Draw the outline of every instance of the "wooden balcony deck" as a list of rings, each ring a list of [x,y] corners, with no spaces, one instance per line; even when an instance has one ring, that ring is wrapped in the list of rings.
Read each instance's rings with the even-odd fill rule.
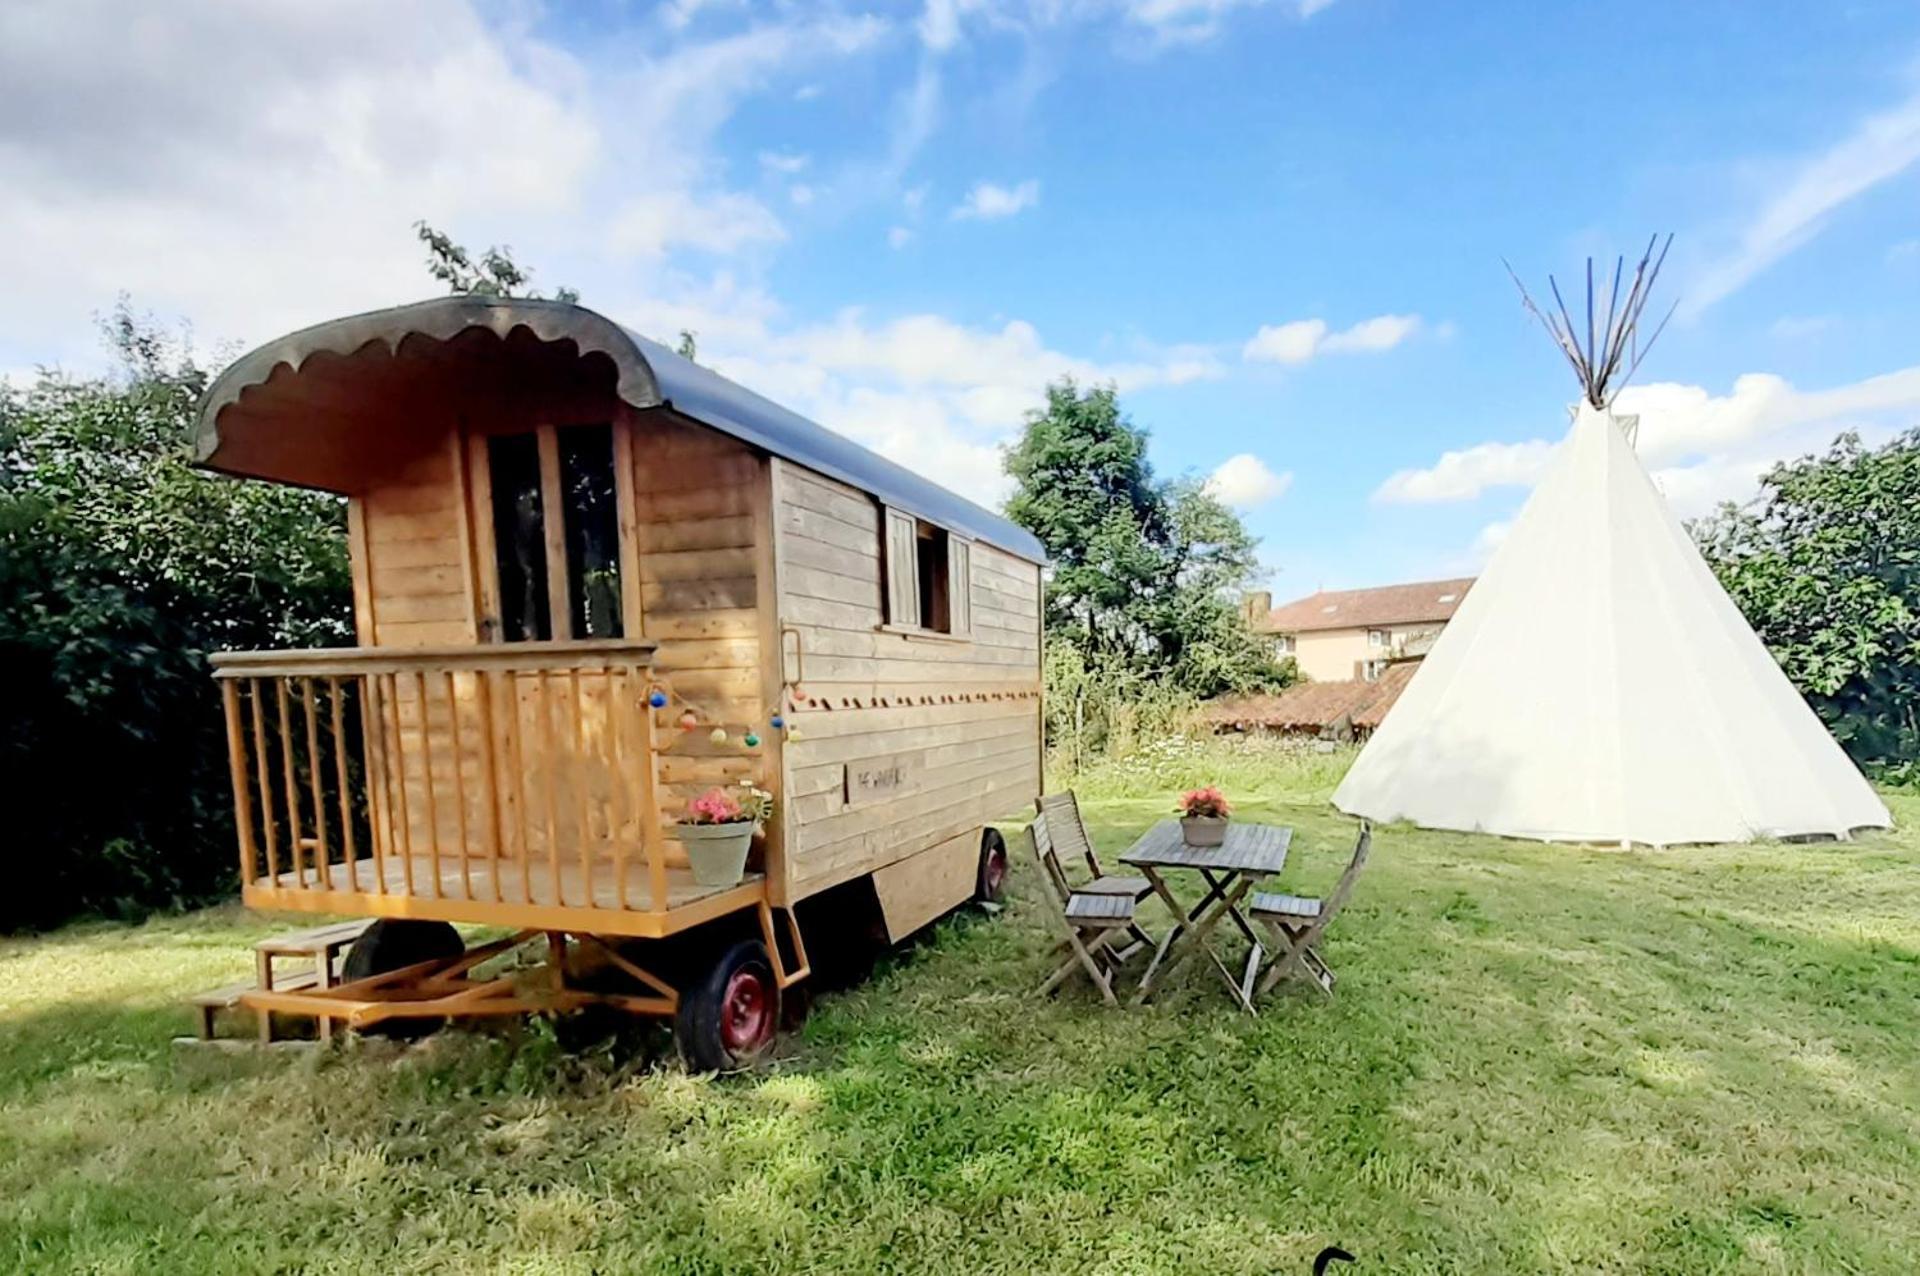
[[[432,856],[415,854],[409,865],[397,856],[379,863],[370,858],[328,865],[324,881],[317,868],[255,879],[242,892],[250,906],[304,911],[418,918],[541,929],[565,929],[586,933],[655,937],[755,904],[764,898],[764,880],[760,873],[748,873],[739,885],[715,887],[697,884],[688,868],[667,866],[665,917],[652,910],[646,866],[627,865],[625,899],[610,865],[598,866],[590,885],[576,864],[563,862],[557,881],[541,863],[523,876],[512,861],[472,862],[465,866],[442,859],[436,872]]]
[[[701,887],[670,851],[663,812],[651,642],[611,640],[427,649],[378,648],[221,654],[213,657],[226,711],[243,897],[249,905],[268,909],[419,918],[614,935],[660,936],[767,899],[759,874],[726,889]]]

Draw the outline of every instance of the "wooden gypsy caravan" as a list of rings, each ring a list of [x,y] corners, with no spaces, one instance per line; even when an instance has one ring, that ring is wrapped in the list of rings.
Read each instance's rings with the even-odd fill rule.
[[[783,989],[807,975],[806,933],[818,901],[861,893],[895,941],[975,894],[995,895],[1006,872],[1005,846],[987,822],[1028,804],[1040,790],[1040,543],[1015,525],[581,306],[557,302],[448,297],[308,327],[243,356],[212,385],[199,412],[197,460],[211,470],[347,495],[357,647],[215,656],[227,723],[244,900],[255,908],[379,918],[313,986],[252,989],[247,1006],[352,1025],[605,1004],[676,1017],[682,1052],[698,1067],[735,1067],[767,1046]],[[701,886],[689,871],[672,823],[695,794],[745,781],[774,794],[775,808],[738,885]],[[511,948],[544,940],[548,970],[498,972]],[[505,927],[507,937],[467,950],[449,923]]]

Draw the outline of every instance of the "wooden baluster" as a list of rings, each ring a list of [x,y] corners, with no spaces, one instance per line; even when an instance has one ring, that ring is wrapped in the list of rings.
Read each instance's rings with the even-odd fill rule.
[[[450,740],[457,812],[456,825],[458,835],[463,898],[470,900],[474,898],[470,856],[466,793],[464,782],[464,755],[460,725],[460,716],[455,673],[449,668],[444,674],[450,717]]]
[[[607,716],[606,749],[609,779],[609,831],[612,847],[617,908],[629,909],[627,879],[631,805],[627,800],[623,740],[629,707],[625,696],[631,693],[631,682],[624,669],[605,669]]]
[[[262,678],[250,679],[251,687],[250,702],[255,749],[256,779],[261,799],[267,866],[267,879],[270,886],[277,888],[280,884],[278,880],[277,837],[264,720]]]
[[[344,693],[341,679],[337,676],[329,676],[329,697],[334,756],[343,849],[343,862],[347,869],[348,890],[356,892],[360,889],[357,872],[358,858],[351,802],[342,702]]]
[[[558,907],[565,904],[560,872],[557,801],[558,778],[556,769],[549,672],[543,668],[537,674],[541,737],[545,763],[544,805],[545,809],[552,902]]]
[[[284,676],[275,680],[282,754],[282,768],[288,806],[290,852],[295,878],[300,888],[305,889],[307,884],[303,847],[302,825],[298,808],[298,790],[293,752],[290,700],[288,689],[289,678]]]
[[[241,719],[238,681],[229,678],[221,683],[223,706],[229,751],[230,775],[234,796],[236,830],[242,887],[253,884],[256,859],[251,794],[246,765],[247,759],[246,741]]]
[[[400,858],[406,895],[416,895],[414,879],[413,854],[405,769],[405,747],[399,706],[398,673],[390,673],[385,676],[389,714],[393,731],[393,754],[388,758],[390,781],[396,785],[398,798],[396,813],[397,818],[398,844],[395,848]]]
[[[321,889],[330,889],[332,885],[326,807],[323,798],[321,775],[321,760],[313,681],[313,677],[303,679],[302,700],[305,718],[310,792],[315,820],[316,885]]]
[[[368,796],[369,830],[372,847],[377,893],[388,894],[386,855],[394,847],[396,835],[385,740],[383,701],[377,675],[363,675],[359,681],[361,692],[360,717],[364,760],[366,764],[365,782]]]
[[[578,829],[578,854],[583,877],[584,905],[590,908],[597,906],[593,885],[593,837],[591,803],[587,772],[588,755],[585,745],[585,718],[581,670],[577,667],[569,671],[573,722],[573,741],[570,762],[576,801]]]
[[[501,797],[497,769],[493,685],[497,674],[482,670],[475,673],[476,700],[482,731],[482,760],[481,771],[484,781],[483,812],[487,820],[490,852],[489,877],[493,902],[502,902],[501,878],[505,870],[505,848],[503,842],[503,818],[500,808]]]
[[[526,795],[526,776],[520,730],[521,702],[520,696],[521,680],[519,673],[510,671],[507,676],[510,693],[508,715],[506,719],[509,771],[514,788],[515,830],[519,862],[523,904],[531,904],[530,839]]]
[[[431,875],[434,899],[442,898],[441,855],[437,802],[434,784],[430,716],[427,686],[424,671],[416,668],[413,674],[420,731],[425,801],[425,811],[431,859]]]
[[[656,744],[656,711],[648,704],[644,704],[641,713],[641,742],[644,754],[640,770],[643,781],[642,787],[641,834],[647,855],[653,910],[659,913],[667,912],[668,893],[658,788],[658,752]]]

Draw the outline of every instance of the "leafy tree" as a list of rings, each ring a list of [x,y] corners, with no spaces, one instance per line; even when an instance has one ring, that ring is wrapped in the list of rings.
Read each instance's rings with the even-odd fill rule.
[[[221,479],[190,468],[192,412],[208,378],[182,346],[131,315],[123,304],[107,325],[118,366],[112,376],[79,381],[45,371],[26,389],[0,387],[0,662],[8,681],[5,713],[0,715],[0,767],[5,767],[12,887],[0,904],[0,930],[49,923],[81,910],[125,914],[156,906],[200,901],[232,890],[233,835],[222,723],[205,662],[209,650],[320,645],[347,641],[352,633],[343,504],[338,498],[286,487]]]
[[[1281,685],[1291,678],[1290,666],[1276,662],[1271,646],[1248,628],[1235,596],[1257,577],[1256,543],[1237,515],[1192,478],[1160,480],[1146,458],[1147,434],[1127,420],[1110,385],[1086,390],[1067,379],[1048,387],[1045,409],[1034,412],[1004,461],[1018,488],[1006,504],[1009,517],[1035,533],[1053,561],[1045,599],[1050,644],[1057,652],[1048,667],[1067,694],[1049,699],[1056,713],[1074,715],[1053,720],[1054,738],[1102,739],[1111,726],[1111,710],[1086,695],[1087,688],[1107,687],[1110,700],[1132,703],[1148,692],[1193,698]]]
[[[1920,545],[1920,431],[1915,429],[1878,448],[1865,448],[1856,433],[1843,433],[1825,454],[1779,464],[1763,477],[1761,495],[1744,507],[1728,504],[1693,526],[1694,535],[1717,575],[1785,671],[1856,761],[1892,779],[1915,778],[1920,771]]]
[[[504,298],[543,299],[543,294],[529,289],[533,271],[520,266],[513,260],[510,247],[491,246],[484,250],[476,261],[466,249],[452,240],[450,236],[422,220],[414,224],[417,236],[428,248],[427,268],[434,277],[446,283],[452,293]],[[577,303],[580,294],[571,288],[561,287],[555,291],[553,300]]]

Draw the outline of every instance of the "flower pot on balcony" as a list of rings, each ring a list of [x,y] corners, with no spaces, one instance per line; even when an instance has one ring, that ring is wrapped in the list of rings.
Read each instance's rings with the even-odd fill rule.
[[[1190,847],[1216,847],[1223,844],[1229,822],[1227,817],[1202,817],[1183,817],[1181,821],[1183,841]]]
[[[723,823],[701,824],[680,823],[675,826],[676,836],[685,850],[694,879],[700,885],[718,887],[737,885],[742,881],[749,849],[757,825],[746,820]]]

